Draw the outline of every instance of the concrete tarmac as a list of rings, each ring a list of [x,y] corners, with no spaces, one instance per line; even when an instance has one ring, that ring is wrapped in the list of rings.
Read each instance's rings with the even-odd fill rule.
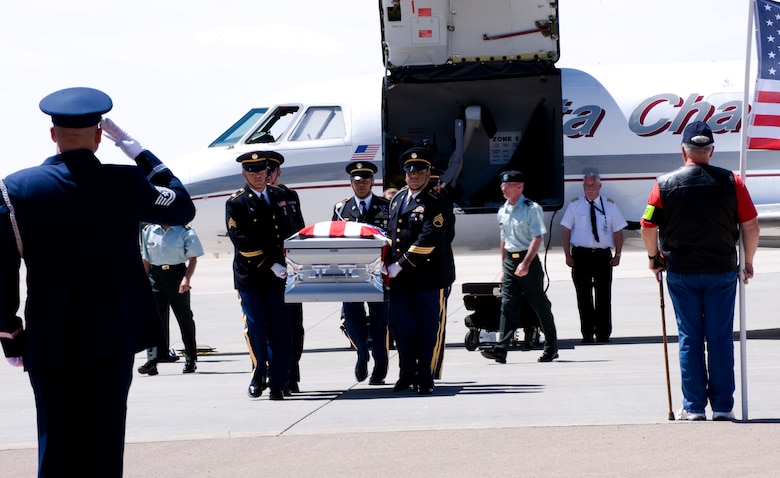
[[[231,276],[231,256],[202,257],[193,281],[193,303],[199,348],[211,351],[199,357],[197,374],[182,374],[183,361],[158,366],[160,374],[152,377],[135,374],[129,397],[125,465],[125,477],[247,477],[276,473],[288,476],[458,476],[494,474],[533,476],[656,477],[773,476],[780,466],[780,404],[780,355],[778,351],[777,292],[780,281],[780,249],[761,247],[755,261],[756,276],[746,287],[747,347],[747,416],[743,415],[740,346],[735,342],[737,390],[735,394],[737,422],[669,422],[658,284],[649,269],[638,232],[627,232],[627,244],[613,282],[613,335],[611,344],[581,345],[574,289],[560,247],[552,247],[546,255],[551,300],[560,342],[560,359],[552,363],[537,363],[541,350],[510,350],[506,365],[490,361],[464,346],[466,311],[461,294],[462,283],[499,281],[501,260],[498,251],[457,251],[457,279],[449,303],[444,373],[432,397],[391,391],[397,376],[397,354],[392,350],[387,386],[370,386],[353,378],[356,355],[339,329],[340,303],[304,303],[305,348],[301,364],[301,392],[282,402],[247,397],[251,365],[242,333],[243,324]],[[0,365],[0,475],[7,478],[35,476],[37,465],[35,406],[27,376],[20,369]],[[665,304],[673,410],[682,406],[674,311],[667,294]],[[180,335],[172,318],[172,346],[181,349]],[[144,363],[145,353],[137,354],[136,367]]]

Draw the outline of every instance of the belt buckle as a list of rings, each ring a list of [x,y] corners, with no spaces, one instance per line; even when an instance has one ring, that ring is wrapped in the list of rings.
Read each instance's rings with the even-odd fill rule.
[[[513,259],[517,259],[519,258],[521,254],[518,252],[514,252],[510,254]]]
[[[166,271],[170,269],[170,265],[166,264],[160,266],[162,270]]]

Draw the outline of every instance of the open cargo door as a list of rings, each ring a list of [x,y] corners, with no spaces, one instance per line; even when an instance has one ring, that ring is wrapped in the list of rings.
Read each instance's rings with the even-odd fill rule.
[[[561,72],[555,66],[559,53],[557,2],[532,0],[380,0],[383,46],[387,75],[383,91],[384,175],[386,186],[403,186],[403,174],[397,159],[408,147],[426,145],[437,154],[437,167],[445,172],[442,178],[448,183],[457,206],[467,213],[494,212],[503,202],[498,179],[502,170],[522,170],[526,178],[525,195],[541,204],[547,210],[559,209],[563,203],[563,157]]]

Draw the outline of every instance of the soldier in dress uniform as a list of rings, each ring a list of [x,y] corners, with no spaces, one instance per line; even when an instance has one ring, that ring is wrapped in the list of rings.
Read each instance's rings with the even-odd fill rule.
[[[229,236],[235,247],[233,267],[234,283],[238,293],[245,321],[245,334],[254,368],[248,391],[250,398],[259,398],[266,387],[270,388],[269,399],[283,401],[288,380],[291,360],[292,338],[290,319],[284,300],[285,283],[287,271],[283,248],[283,242],[288,229],[284,219],[286,195],[282,189],[266,185],[268,158],[282,156],[272,151],[257,151],[240,155],[236,160],[241,164],[246,185],[234,193],[226,202],[226,223]]]
[[[163,163],[115,124],[101,116],[112,108],[112,100],[103,92],[90,88],[69,88],[50,94],[40,102],[40,109],[52,117],[51,139],[57,144],[57,153],[39,166],[21,170],[0,181],[0,335],[0,341],[10,363],[26,367],[34,393],[38,419],[39,476],[122,476],[127,401],[135,353],[157,344],[164,333],[151,288],[142,264],[138,238],[140,221],[182,225],[193,219],[196,210],[184,186]],[[101,164],[95,154],[104,134],[136,162],[135,166]],[[26,264],[27,294],[24,325],[16,314],[20,304],[19,273],[22,256]],[[84,225],[99,225],[88,247],[84,247]],[[98,355],[93,350],[107,344]]]
[[[287,186],[278,182],[282,172],[280,167],[284,162],[284,155],[279,154],[269,157],[267,162],[268,174],[267,184],[280,188],[285,192],[284,213],[284,223],[286,228],[283,234],[285,239],[296,233],[305,227],[298,194]],[[287,303],[286,306],[290,317],[292,330],[292,354],[289,378],[287,388],[290,392],[298,393],[300,389],[299,385],[300,379],[300,367],[299,363],[302,356],[305,332],[303,325],[303,310],[302,303]]]
[[[388,268],[390,280],[390,318],[399,356],[399,378],[394,387],[394,391],[403,391],[415,386],[421,394],[430,394],[434,392],[433,375],[437,359],[436,350],[443,345],[439,342],[443,335],[440,328],[446,315],[445,291],[448,286],[447,234],[450,203],[429,183],[434,154],[426,148],[413,148],[403,153],[400,158],[405,174],[406,186],[399,191],[390,202],[390,218],[388,227],[392,245]]]
[[[371,340],[371,349],[374,360],[374,365],[368,385],[384,385],[388,366],[388,311],[389,303],[385,302],[368,302],[369,315],[367,317],[364,302],[347,302],[343,303],[344,323],[347,334],[357,350],[357,360],[355,368],[355,376],[358,381],[364,381],[368,375],[369,345],[369,336]],[[374,175],[378,170],[377,166],[370,162],[351,162],[346,168],[354,195],[335,204],[332,220],[355,221],[372,225],[383,230],[387,230],[389,200],[372,193]]]
[[[454,205],[447,185],[441,182],[440,178],[445,172],[435,167],[431,168],[430,185],[438,192],[447,203],[445,210],[447,226],[445,245],[447,249],[447,286],[445,289],[445,312],[452,285],[456,278],[455,269],[454,252],[452,248],[452,243],[455,236],[455,224]],[[434,366],[434,378],[438,380],[442,377],[444,353],[445,349],[446,312],[441,315],[442,322],[439,327],[439,332],[440,336],[437,340],[437,347],[435,351],[436,359]]]

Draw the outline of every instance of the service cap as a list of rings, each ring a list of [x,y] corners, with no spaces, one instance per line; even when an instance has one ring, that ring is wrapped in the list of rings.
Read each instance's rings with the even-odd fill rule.
[[[377,166],[373,163],[364,161],[357,161],[351,163],[346,166],[345,170],[350,176],[350,180],[358,180],[371,178],[378,170]]]
[[[501,182],[517,182],[524,183],[524,177],[522,172],[514,170],[505,171],[500,174]]]
[[[400,156],[400,161],[404,171],[418,171],[430,169],[434,161],[434,157],[433,152],[426,148],[416,147],[408,150]]]
[[[267,164],[268,169],[272,170],[276,170],[280,165],[284,163],[285,160],[282,154],[272,151],[268,151],[268,156],[266,156]]]
[[[55,126],[70,128],[84,128],[97,125],[100,121],[103,114],[111,110],[113,106],[111,98],[100,90],[84,87],[74,87],[60,90],[50,94],[43,98],[38,105],[41,111],[52,117],[52,121]]]
[[[684,128],[682,143],[700,147],[706,146],[714,143],[713,133],[710,128],[705,122],[700,121],[696,121],[689,124]]]
[[[254,152],[244,153],[236,158],[237,162],[241,163],[243,170],[250,172],[258,172],[266,170],[267,166],[267,160],[269,153],[278,154],[273,152],[263,151],[256,151]]]

